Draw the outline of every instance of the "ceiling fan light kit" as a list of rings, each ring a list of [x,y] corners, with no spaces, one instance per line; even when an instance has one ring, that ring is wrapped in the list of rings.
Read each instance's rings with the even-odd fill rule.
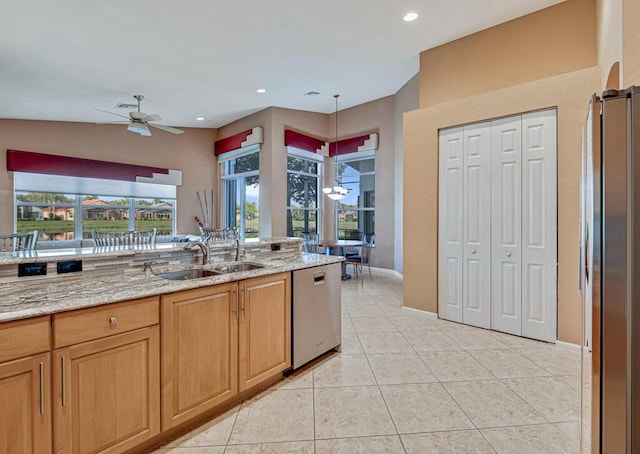
[[[133,96],[137,101],[137,111],[129,112],[129,117],[119,114],[99,109],[94,109],[96,110],[118,116],[128,119],[129,123],[127,129],[132,132],[148,137],[151,136],[149,126],[174,134],[181,134],[185,131],[179,129],[167,126],[150,123],[151,122],[160,121],[161,117],[156,114],[150,114],[148,115],[140,110],[140,105],[145,96],[141,95],[135,95]]]

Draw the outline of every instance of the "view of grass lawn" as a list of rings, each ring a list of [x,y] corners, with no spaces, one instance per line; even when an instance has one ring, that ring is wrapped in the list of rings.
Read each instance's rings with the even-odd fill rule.
[[[72,239],[74,236],[74,221],[56,220],[42,220],[38,221],[30,220],[17,220],[17,232],[23,232],[37,230],[40,232],[40,239],[44,240],[57,239]],[[128,230],[128,220],[83,220],[84,238],[90,238],[90,230],[93,228],[116,231],[124,231]],[[165,219],[136,220],[136,229],[144,229],[156,227],[158,235],[170,235],[172,232],[172,221]]]

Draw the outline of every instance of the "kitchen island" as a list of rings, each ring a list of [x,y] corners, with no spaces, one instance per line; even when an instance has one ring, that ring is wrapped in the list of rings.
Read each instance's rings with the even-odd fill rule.
[[[342,258],[299,252],[299,242],[281,240],[245,245],[248,262],[259,264],[261,268],[185,280],[168,280],[159,276],[162,272],[189,269],[212,270],[228,262],[221,248],[219,260],[207,265],[195,265],[200,257],[175,245],[152,250],[100,251],[97,255],[80,251],[0,258],[1,293],[0,304],[0,399],[5,403],[0,422],[2,433],[11,434],[6,444],[10,452],[138,452],[176,436],[280,379],[284,370],[291,368],[291,271],[339,262]],[[11,270],[23,264],[46,263],[47,270],[55,270],[59,261],[106,260],[86,272],[15,278]],[[145,271],[144,262],[161,261]],[[98,273],[102,265],[110,272]]]

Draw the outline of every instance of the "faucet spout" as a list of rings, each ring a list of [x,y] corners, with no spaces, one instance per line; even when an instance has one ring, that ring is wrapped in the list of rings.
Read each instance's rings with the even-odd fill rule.
[[[236,250],[235,261],[239,261],[241,254],[245,251],[241,251],[240,242],[241,241],[237,238],[235,241],[235,248]]]
[[[202,264],[205,265],[209,262],[209,250],[207,246],[201,242],[199,241],[191,241],[193,242],[189,242],[182,248],[185,250],[193,250],[194,247],[197,247],[201,249],[202,253]]]

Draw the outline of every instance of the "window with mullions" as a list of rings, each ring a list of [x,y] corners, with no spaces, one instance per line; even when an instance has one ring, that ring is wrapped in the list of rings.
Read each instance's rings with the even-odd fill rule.
[[[136,230],[155,227],[159,235],[170,235],[174,233],[175,199],[169,198],[138,198],[117,196],[97,195],[65,194],[52,192],[16,191],[16,231],[21,232],[39,230],[41,240],[62,240],[91,238],[91,228],[116,231]]]
[[[338,156],[338,179],[338,183],[349,190],[345,198],[338,202],[337,215],[337,235],[339,239],[360,239],[363,233],[369,235],[375,233],[375,158],[371,152],[361,152]]]
[[[219,160],[222,172],[222,227],[238,227],[241,238],[257,238],[259,234],[259,150],[239,153],[229,152],[227,159],[221,156]]]
[[[287,160],[287,236],[295,236],[300,237],[307,233],[320,233],[320,206],[319,199],[322,170],[322,156],[300,150],[289,148]]]

